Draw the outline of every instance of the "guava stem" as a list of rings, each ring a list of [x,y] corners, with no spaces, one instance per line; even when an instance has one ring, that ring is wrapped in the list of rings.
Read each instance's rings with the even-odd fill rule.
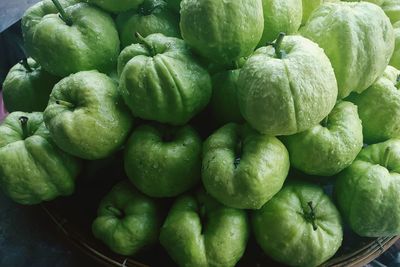
[[[327,127],[329,119],[327,115],[322,122],[322,126]]]
[[[391,147],[387,147],[385,150],[384,155],[384,167],[388,168],[387,167],[389,163],[389,161],[391,157]]]
[[[53,3],[56,7],[60,14],[60,18],[69,26],[73,25],[72,24],[72,20],[71,19],[66,13],[64,9],[61,5],[58,0],[52,0]]]
[[[281,50],[281,45],[284,38],[286,34],[284,32],[280,32],[278,37],[276,41],[271,45],[274,47],[277,58],[282,59],[286,54],[285,52]]]
[[[21,63],[28,72],[32,72],[33,71],[28,62],[28,60],[29,59],[25,58],[21,60]]]
[[[109,211],[116,217],[121,218],[124,216],[124,213],[120,210],[112,206],[108,206],[107,209]]]
[[[203,234],[205,230],[206,227],[205,226],[207,222],[207,213],[206,208],[204,204],[200,204],[199,211],[199,215],[202,229],[201,227],[201,234]]]
[[[400,73],[397,77],[395,87],[398,89],[400,89]]]
[[[238,167],[241,161],[241,158],[240,157],[236,157],[234,161],[234,165],[235,169]]]
[[[310,208],[309,218],[312,224],[314,232],[315,231],[318,229],[318,228],[315,221],[316,219],[315,213],[313,205],[313,202],[311,201],[307,203]]]
[[[156,52],[154,48],[140,33],[136,32],[135,35],[135,37],[139,40],[139,44],[140,43],[146,47],[149,51],[152,56],[153,56],[157,53]]]
[[[20,118],[19,116],[19,120],[21,125],[23,137],[24,139],[28,137],[28,130],[27,125],[29,118],[25,116],[21,116]]]
[[[56,103],[57,105],[61,105],[69,108],[73,108],[75,106],[71,103],[66,101],[60,100],[56,100]]]
[[[241,139],[237,144],[236,147],[235,152],[235,156],[234,165],[235,169],[237,168],[241,161],[241,157],[243,152],[243,143]]]

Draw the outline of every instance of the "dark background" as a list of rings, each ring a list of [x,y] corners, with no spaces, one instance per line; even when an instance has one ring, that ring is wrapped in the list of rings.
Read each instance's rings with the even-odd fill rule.
[[[55,267],[84,267],[98,266],[95,262],[73,247],[50,220],[41,208],[37,206],[33,207],[25,207],[15,204],[9,200],[2,194],[0,194],[0,267],[23,267],[27,266],[36,267],[46,267],[50,266]]]

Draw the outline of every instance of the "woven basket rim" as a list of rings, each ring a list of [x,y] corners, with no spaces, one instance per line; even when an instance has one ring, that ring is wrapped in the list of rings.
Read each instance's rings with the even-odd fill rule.
[[[49,218],[57,227],[69,241],[85,254],[89,256],[104,266],[115,267],[149,267],[149,265],[139,262],[129,257],[125,257],[114,254],[111,252],[103,252],[89,244],[80,234],[70,227],[70,224],[59,216],[45,203],[40,205],[42,209]],[[364,266],[378,257],[386,251],[400,239],[400,236],[393,236],[391,237],[384,237],[372,239],[363,246],[357,250],[352,252],[332,259],[324,263],[321,267],[339,267],[344,266],[353,267]]]

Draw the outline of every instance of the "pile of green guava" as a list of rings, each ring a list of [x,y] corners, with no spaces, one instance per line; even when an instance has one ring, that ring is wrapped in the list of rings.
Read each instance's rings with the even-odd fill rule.
[[[92,225],[93,235],[118,254],[130,256],[160,243],[178,266],[235,266],[244,254],[250,240],[255,240],[266,254],[277,261],[290,266],[317,266],[334,256],[342,244],[344,226],[363,237],[400,236],[400,70],[400,1],[240,0],[43,0],[26,11],[21,22],[26,58],[10,70],[3,85],[4,103],[10,113],[0,126],[0,186],[4,193],[17,203],[31,205],[73,194],[83,166],[91,161],[108,158],[122,150],[126,176],[102,199]],[[333,194],[328,194],[325,185],[333,185]]]

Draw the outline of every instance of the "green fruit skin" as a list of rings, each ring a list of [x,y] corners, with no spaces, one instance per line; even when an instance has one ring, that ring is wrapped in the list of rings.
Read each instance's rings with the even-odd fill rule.
[[[133,9],[137,9],[144,1],[145,0],[86,0],[87,2],[91,4],[96,5],[106,11],[114,13],[119,13]]]
[[[200,193],[195,196],[187,195],[182,196],[177,199],[171,209],[161,229],[160,242],[174,261],[180,266],[225,267],[234,267],[244,253],[249,235],[249,223],[248,221],[246,211],[225,207],[204,193]]]
[[[384,0],[362,0],[362,2],[366,2],[372,3],[376,5],[380,6],[386,1]],[[341,0],[341,1],[346,2],[361,2],[360,0]],[[327,2],[335,2],[333,1],[324,1]],[[338,3],[340,0],[337,0]]]
[[[43,122],[43,115],[39,112],[30,113],[16,112],[12,112],[0,126],[0,186],[5,194],[17,203],[27,205],[32,205],[47,201],[53,200],[57,197],[70,195],[74,192],[75,186],[75,178],[78,174],[80,169],[80,162],[76,159],[60,150],[53,142],[48,131]],[[26,132],[24,134],[22,123],[19,121],[20,117],[27,117]]]
[[[211,97],[212,90],[211,79],[207,71],[195,61],[184,41],[173,37],[167,37],[161,34],[152,34],[145,38],[145,42],[147,42],[151,49],[141,44],[134,44],[124,49],[119,57],[118,68],[120,76],[120,82],[119,89],[126,103],[131,110],[134,116],[148,120],[153,120],[163,123],[175,125],[184,125],[195,115],[201,111],[208,103]]]
[[[286,56],[281,59],[276,57],[274,48],[270,46],[260,48],[247,60],[240,73],[238,84],[238,99],[241,112],[246,121],[255,129],[261,133],[275,136],[282,135],[291,135],[306,130],[322,121],[332,110],[336,102],[338,89],[333,69],[328,59],[321,48],[316,44],[307,39],[300,36],[285,36],[282,42],[281,51],[286,51]]]
[[[202,56],[212,61],[221,65],[228,64],[240,58],[250,55],[261,39],[264,27],[262,0],[183,0],[181,3],[181,8],[180,12],[181,16],[180,26],[183,39]]]
[[[289,156],[285,147],[277,138],[265,135],[261,135],[246,125],[241,126],[233,123],[224,126],[218,130],[207,139],[203,146],[202,182],[208,193],[225,205],[230,207],[242,209],[259,209],[280,190],[287,176],[289,168]]]
[[[380,7],[374,4],[363,2],[354,3],[341,2],[337,3],[325,3],[313,12],[306,25],[301,28],[301,34],[319,44],[329,58],[334,69],[338,84],[339,92],[338,99],[346,98],[353,91],[360,93],[369,87],[378,77],[382,75],[391,58],[394,48],[394,36],[393,29],[389,20]]]
[[[50,73],[60,77],[64,77],[76,72],[95,69],[106,73],[110,71],[115,67],[120,50],[120,44],[117,30],[114,22],[110,15],[97,8],[85,3],[76,3],[76,0],[68,0],[60,1],[65,8],[65,11],[72,21],[72,26],[68,26],[59,16],[54,4],[49,0],[43,0],[26,11],[22,19],[22,30],[27,51],[42,67]]]
[[[400,234],[400,200],[399,196],[400,192],[400,140],[396,139],[392,139],[383,143],[375,144],[363,149],[351,166],[346,169],[338,176],[335,188],[335,195],[342,215],[349,224],[352,230],[359,235],[365,237],[373,237],[392,236]]]
[[[395,38],[395,48],[389,64],[394,67],[398,69],[400,69],[400,21],[393,25]]]
[[[180,8],[181,0],[166,0],[166,1],[171,9],[177,13],[180,13]]]
[[[279,0],[262,0],[263,7],[264,21],[264,29],[262,37],[259,43],[259,46],[264,46],[268,43],[276,39],[280,32],[283,32],[287,34],[293,34],[297,32],[301,24],[302,20],[302,0],[289,0],[285,1]]]
[[[201,173],[201,155],[202,143],[201,139],[195,130],[189,126],[185,126],[176,128],[165,126],[157,126],[144,125],[135,130],[127,143],[125,153],[125,169],[130,180],[139,190],[147,195],[154,197],[171,197],[176,196],[186,191],[199,182]]]
[[[324,1],[322,0],[302,0],[302,8],[303,12],[302,21],[303,26],[307,21],[313,11],[321,5]]]
[[[180,37],[179,25],[177,16],[166,7],[165,3],[161,5],[159,0],[148,0],[150,3],[137,10],[132,10],[118,15],[116,22],[118,30],[120,34],[121,43],[122,47],[126,47],[132,44],[140,42],[135,35],[136,32],[140,33],[144,38],[151,34],[158,33],[171,37]]]
[[[333,256],[341,246],[343,238],[343,233],[341,217],[337,209],[331,200],[323,191],[319,186],[301,182],[291,182],[286,185],[277,195],[259,210],[253,212],[252,221],[253,228],[257,242],[267,254],[275,260],[290,266],[309,267],[318,266]],[[311,202],[314,210],[316,230],[314,230],[309,216],[311,209],[307,203]]]
[[[283,137],[283,141],[289,152],[291,165],[307,174],[323,176],[332,176],[340,172],[351,164],[361,150],[363,145],[363,141],[362,124],[357,111],[357,106],[349,102],[343,101],[338,103],[329,115],[327,119],[327,124],[321,123],[305,131],[292,136]]]
[[[212,78],[213,89],[212,92],[211,104],[214,116],[217,121],[221,124],[225,124],[231,122],[240,123],[244,122],[244,118],[241,114],[238,102],[237,94],[238,88],[238,80],[240,72],[240,69],[236,69],[216,73]]]
[[[384,0],[363,0],[363,1],[372,3],[377,5],[380,6],[386,1]],[[360,0],[343,0],[341,1],[348,2],[360,2]],[[327,0],[326,2],[328,2]],[[332,0],[331,2],[333,2]]]
[[[381,7],[385,13],[389,18],[392,24],[394,24],[400,20],[400,2],[396,0],[384,0],[381,6]]]
[[[5,79],[3,85],[3,90],[4,104],[9,112],[19,111],[28,112],[42,112],[46,108],[49,98],[49,96],[54,86],[60,79],[48,73],[37,63],[33,59],[28,58],[28,64],[32,70],[27,70],[21,62],[12,67]]]
[[[121,255],[132,256],[142,249],[152,245],[156,243],[158,239],[161,223],[159,212],[157,205],[152,199],[145,196],[137,191],[129,182],[125,180],[117,184],[113,188],[101,201],[98,210],[98,214],[92,225],[92,231],[95,237],[103,242],[113,251]]]
[[[359,113],[363,126],[364,141],[369,144],[385,141],[391,138],[400,137],[400,93],[397,80],[400,74],[400,71],[390,66],[388,66],[383,76],[376,81],[373,85],[361,94],[352,94],[349,99],[351,101],[357,105]]]
[[[80,158],[91,160],[106,158],[116,151],[122,146],[130,131],[133,121],[117,90],[117,84],[109,77],[96,71],[84,71],[72,75],[61,80],[54,88],[49,100],[49,104],[44,113],[44,120],[56,144],[65,151]],[[64,101],[72,104],[71,108],[63,104],[57,104],[57,101]]]

